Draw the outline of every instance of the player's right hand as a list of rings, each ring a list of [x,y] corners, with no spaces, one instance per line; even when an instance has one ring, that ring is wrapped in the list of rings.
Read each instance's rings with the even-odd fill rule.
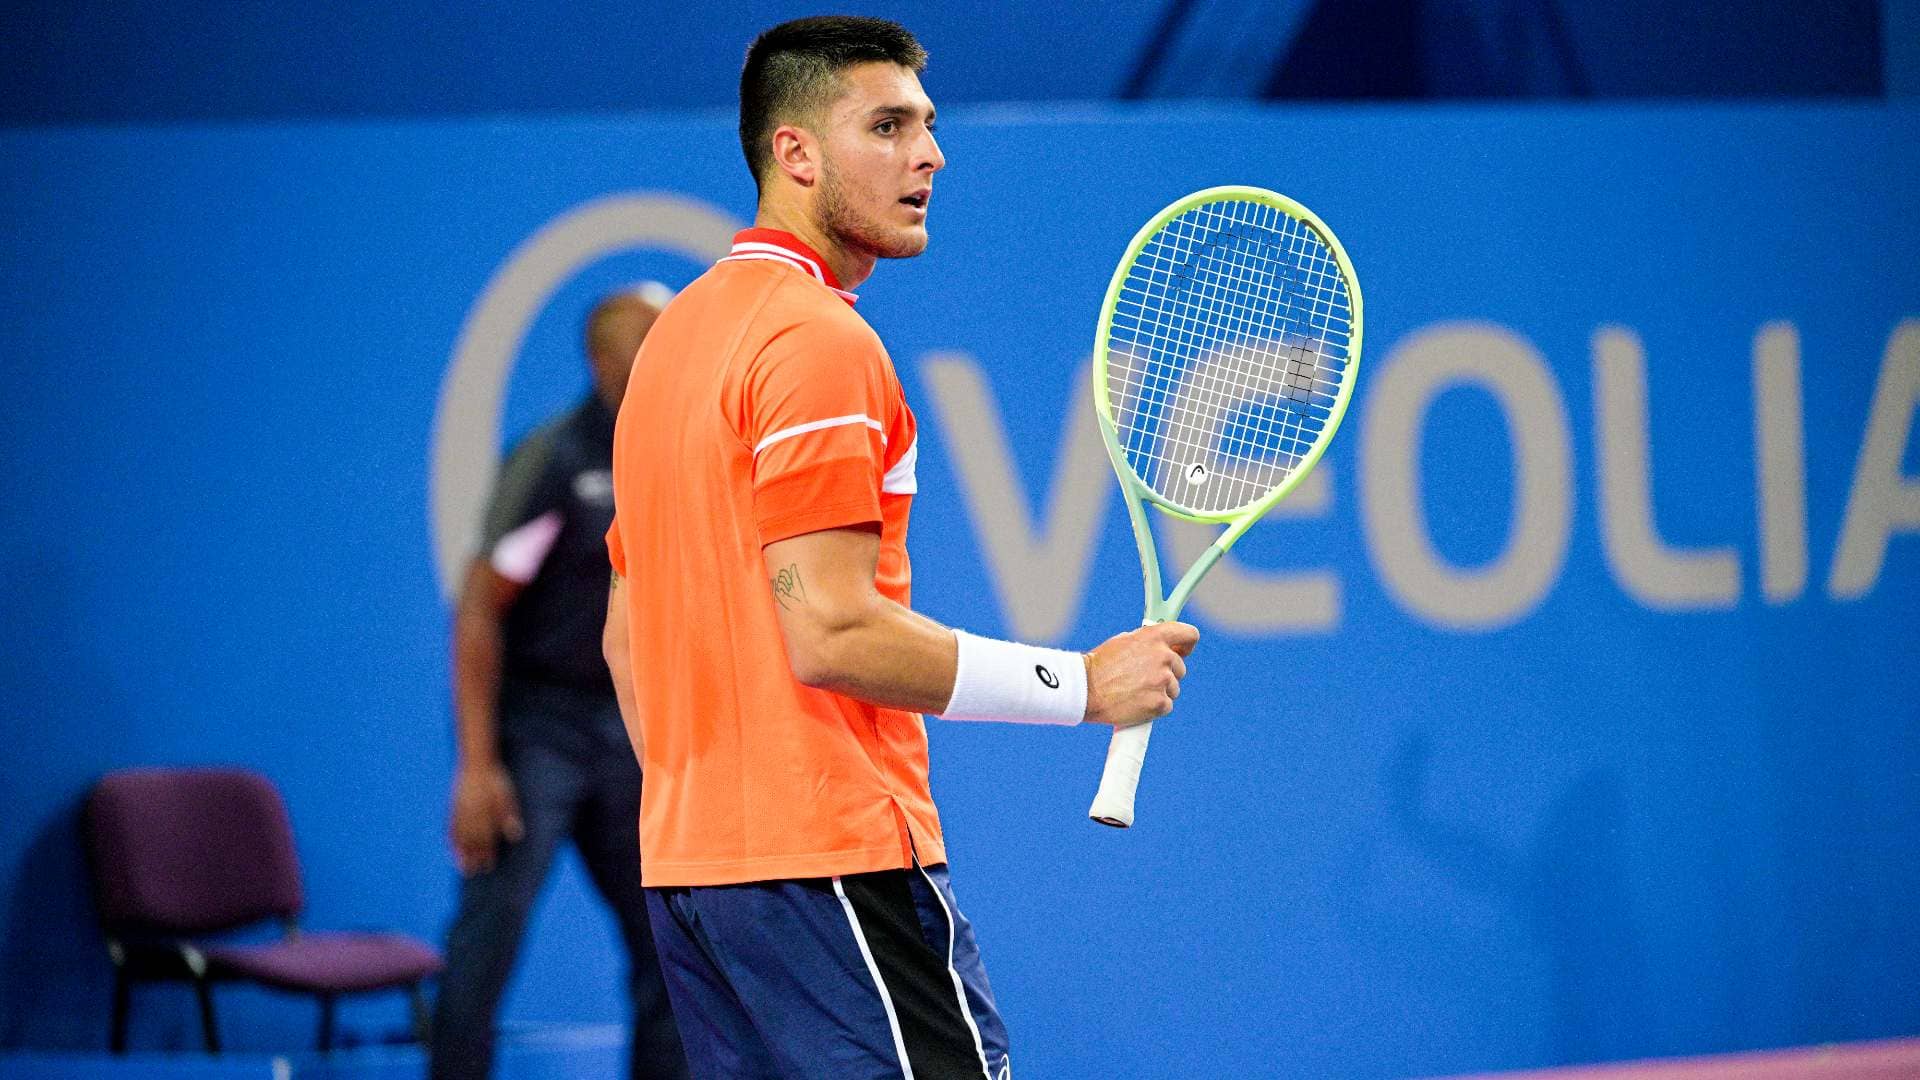
[[[1180,692],[1180,681],[1186,674],[1185,658],[1198,642],[1199,630],[1188,623],[1170,622],[1147,625],[1112,637],[1088,654],[1087,721],[1123,727],[1149,721],[1168,714]]]
[[[456,776],[449,833],[457,862],[462,873],[469,876],[492,869],[496,860],[499,841],[518,842],[524,834],[516,792],[506,769],[497,762],[483,765],[462,765]]]

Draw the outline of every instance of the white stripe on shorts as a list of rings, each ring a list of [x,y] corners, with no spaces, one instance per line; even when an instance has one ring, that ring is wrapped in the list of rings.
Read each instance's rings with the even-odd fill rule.
[[[953,914],[937,884],[916,861],[915,868],[920,872],[939,903],[948,923],[949,937],[946,962],[949,974],[957,995],[961,1013],[972,1036],[985,1080],[993,1080],[985,1054],[983,1042],[969,1005],[963,981],[954,965],[953,958],[957,928]]]
[[[835,875],[832,879],[834,889],[852,928],[862,956],[880,994],[903,1075],[903,1080],[913,1080],[913,1072],[904,1043],[904,1038],[895,1008],[851,901],[845,891],[840,877]]]

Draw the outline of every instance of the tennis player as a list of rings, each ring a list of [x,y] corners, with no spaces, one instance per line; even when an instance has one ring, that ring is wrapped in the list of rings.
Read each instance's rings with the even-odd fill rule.
[[[887,1078],[1010,1077],[1007,1041],[971,928],[955,901],[929,776],[923,712],[960,720],[1131,725],[1169,713],[1198,631],[1178,622],[1134,629],[1084,654],[988,639],[945,627],[911,610],[905,532],[916,483],[916,423],[886,350],[854,308],[854,292],[882,258],[907,258],[925,250],[932,181],[945,162],[934,136],[935,111],[918,79],[927,55],[902,26],[872,18],[822,17],[783,23],[750,47],[741,80],[740,139],[759,192],[757,218],[722,259],[671,302],[644,343],[618,422],[614,447],[615,521],[606,538],[614,573],[604,646],[645,779],[640,825],[644,882],[661,962],[693,1074],[700,1077]]]

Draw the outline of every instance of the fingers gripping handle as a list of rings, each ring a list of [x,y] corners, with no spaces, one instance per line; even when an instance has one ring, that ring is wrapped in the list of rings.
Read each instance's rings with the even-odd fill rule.
[[[1149,722],[1117,729],[1113,733],[1100,786],[1088,814],[1094,822],[1119,828],[1130,827],[1134,819],[1134,805],[1139,779],[1153,724]]]

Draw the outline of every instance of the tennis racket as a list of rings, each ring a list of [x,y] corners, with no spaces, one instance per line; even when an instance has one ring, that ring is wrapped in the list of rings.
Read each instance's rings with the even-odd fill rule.
[[[1358,371],[1362,333],[1362,297],[1350,260],[1333,233],[1310,211],[1279,194],[1255,187],[1229,186],[1197,191],[1164,208],[1135,235],[1113,274],[1098,320],[1092,385],[1099,426],[1125,498],[1143,570],[1146,624],[1175,619],[1199,581],[1248,529],[1305,477],[1322,455],[1345,414]],[[1110,826],[1129,827],[1152,724],[1115,729],[1090,818]],[[1226,526],[1167,595],[1146,511],[1148,504],[1179,519]]]

